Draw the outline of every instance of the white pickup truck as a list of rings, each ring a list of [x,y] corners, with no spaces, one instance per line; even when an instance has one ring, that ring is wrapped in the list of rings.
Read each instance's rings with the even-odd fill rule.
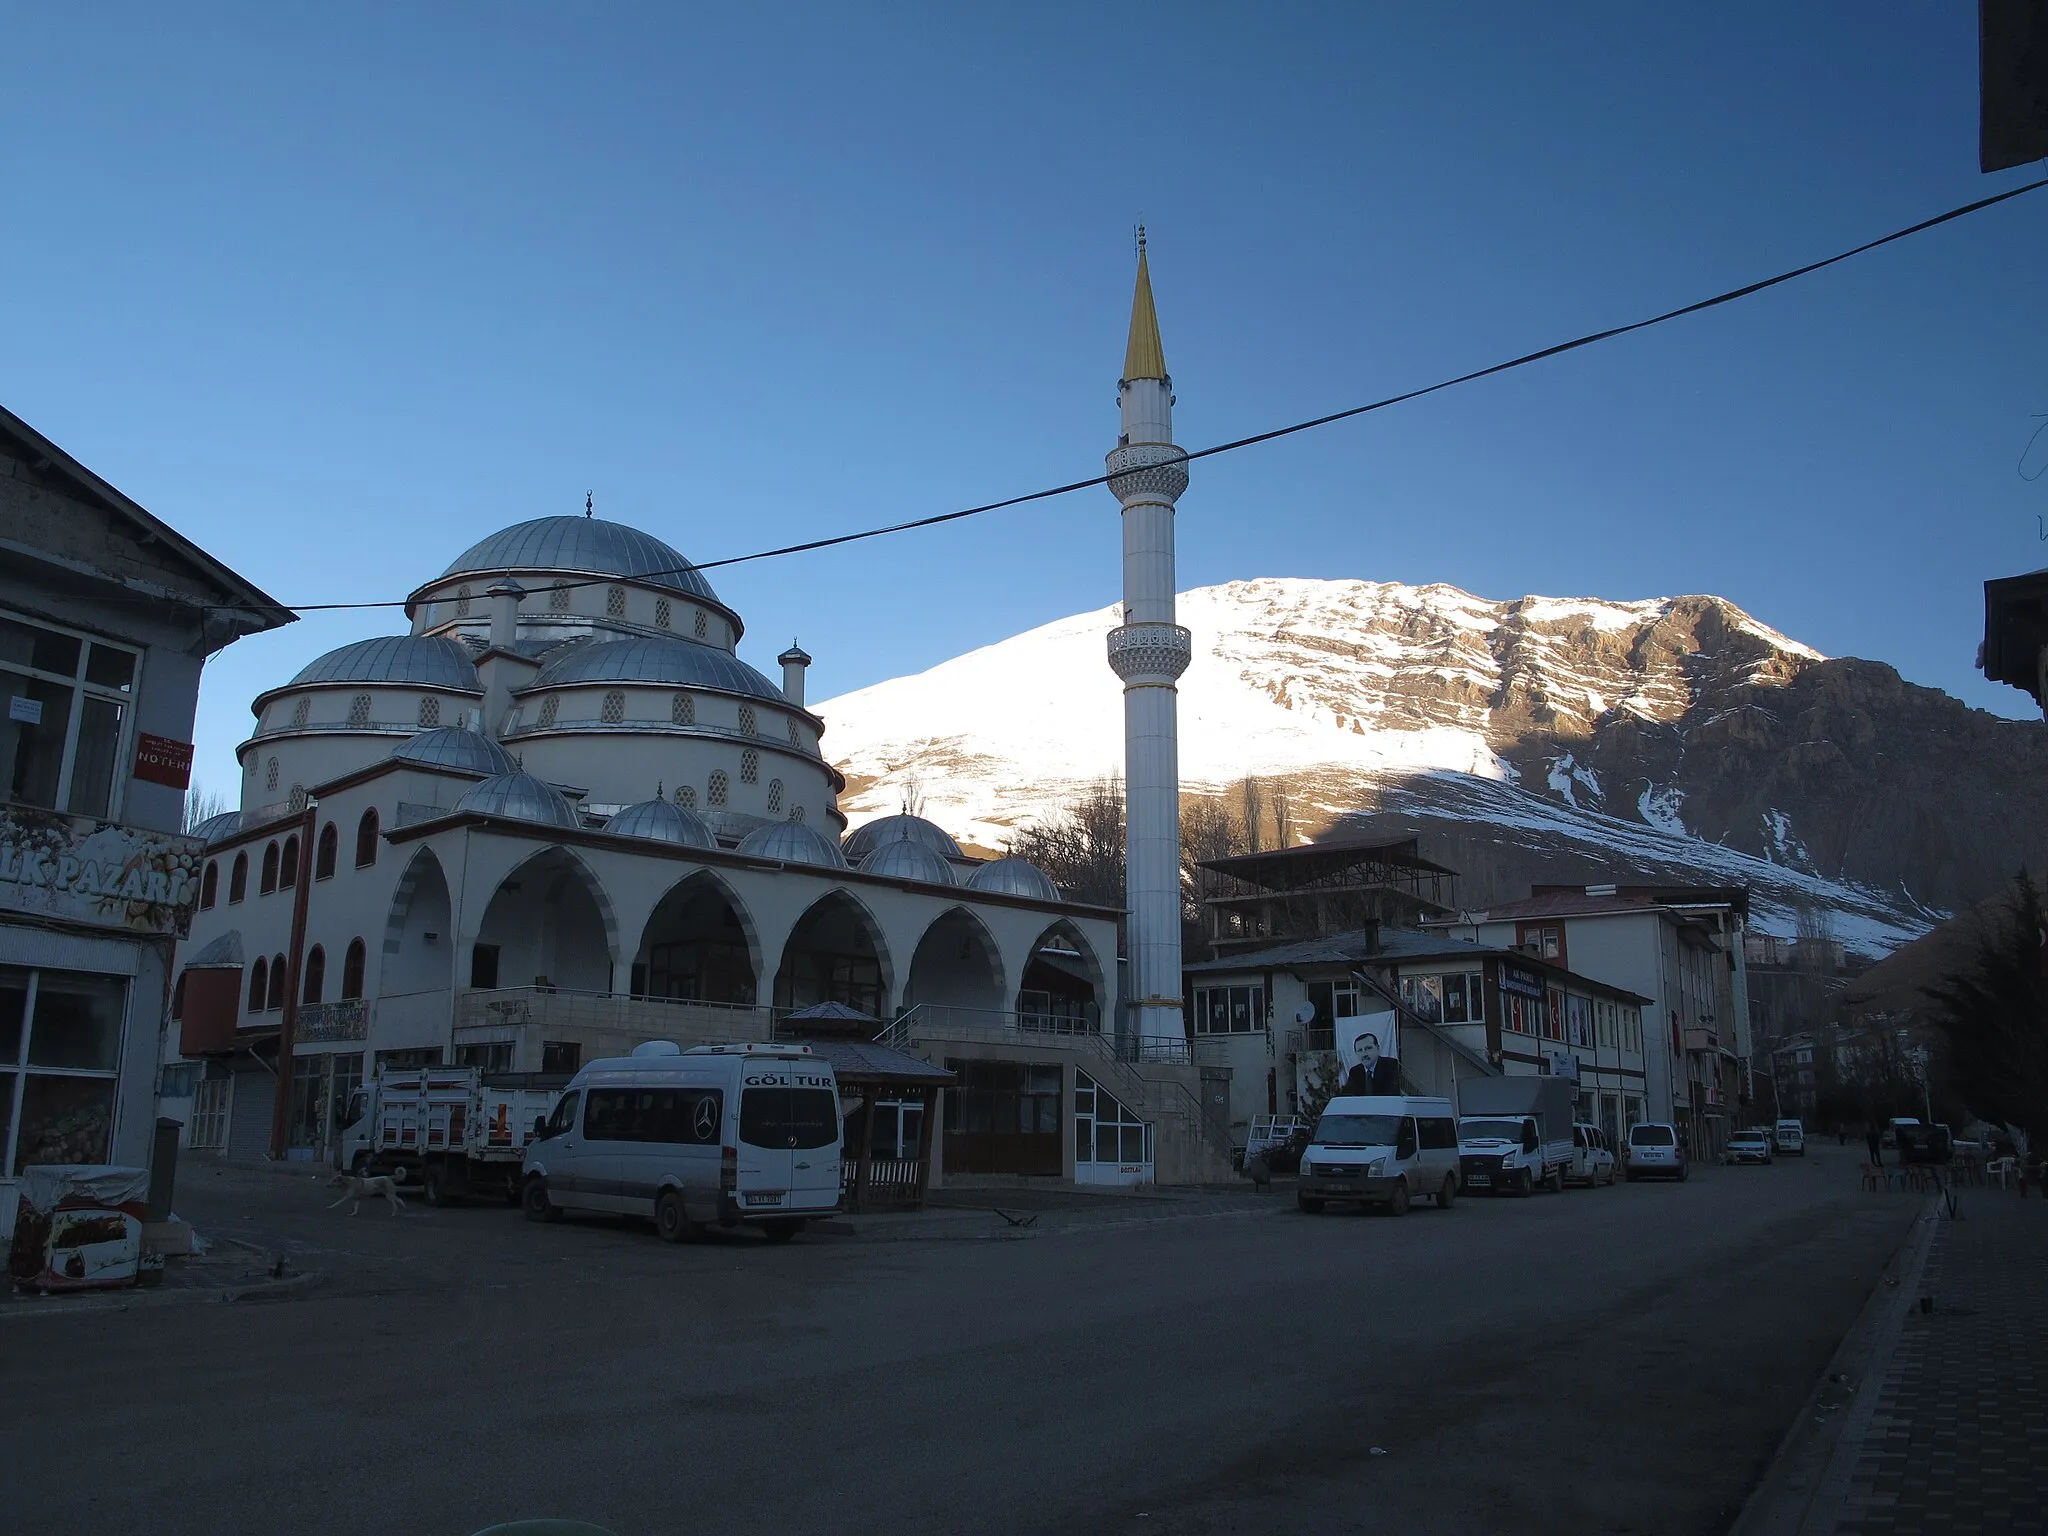
[[[1530,1194],[1539,1183],[1559,1192],[1573,1170],[1576,1151],[1573,1138],[1577,1085],[1566,1077],[1516,1075],[1466,1079],[1458,1082],[1461,1187],[1470,1192]]]
[[[518,1203],[523,1149],[534,1139],[536,1124],[550,1114],[569,1078],[559,1075],[485,1073],[471,1066],[387,1071],[351,1097],[338,1153],[340,1166],[358,1174],[388,1174],[402,1183],[421,1186],[428,1204],[440,1205],[466,1194],[493,1194]]]

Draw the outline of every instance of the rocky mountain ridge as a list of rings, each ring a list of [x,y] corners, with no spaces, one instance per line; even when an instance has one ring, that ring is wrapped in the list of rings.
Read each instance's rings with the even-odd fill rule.
[[[1183,792],[1218,793],[1248,774],[1287,788],[1297,834],[1405,829],[1462,850],[1467,904],[1526,893],[1528,879],[1700,878],[1751,883],[1764,925],[1788,929],[1801,906],[1827,909],[1852,947],[1877,953],[1924,929],[1936,915],[1996,888],[2021,862],[2039,867],[2048,797],[2048,734],[1905,682],[1880,662],[1827,658],[1712,595],[1630,602],[1534,597],[1495,602],[1445,586],[1268,577],[1193,590],[1178,600],[1196,655],[1180,686]],[[988,849],[1120,764],[1121,690],[1102,658],[1115,607],[1058,621],[941,664],[818,705],[831,727],[825,745],[850,778],[844,805],[855,822],[896,809],[913,778],[933,818]]]

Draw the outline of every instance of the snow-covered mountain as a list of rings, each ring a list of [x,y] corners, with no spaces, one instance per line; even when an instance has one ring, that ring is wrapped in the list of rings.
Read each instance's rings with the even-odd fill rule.
[[[1828,659],[1713,596],[1626,602],[1535,597],[1493,602],[1448,586],[1265,578],[1182,593],[1178,615],[1194,636],[1194,660],[1181,682],[1181,773],[1185,794],[1222,793],[1248,774],[1287,788],[1297,835],[1402,829],[1459,852],[1468,904],[1525,894],[1529,881],[1642,877],[1748,883],[1763,926],[1790,931],[1799,905],[1823,906],[1850,947],[1880,953],[2035,858],[2048,795],[2041,727],[2000,720],[1866,661]],[[1121,767],[1121,688],[1104,662],[1105,635],[1120,619],[1113,607],[1078,615],[817,706],[831,727],[825,743],[850,780],[843,804],[854,823],[896,810],[912,777],[931,817],[981,848],[999,849],[1018,825],[1054,812],[1080,787]]]

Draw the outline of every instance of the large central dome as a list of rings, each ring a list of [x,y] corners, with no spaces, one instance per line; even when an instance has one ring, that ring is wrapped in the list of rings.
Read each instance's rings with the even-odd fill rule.
[[[635,528],[589,517],[551,516],[513,525],[480,541],[454,560],[438,580],[459,576],[529,571],[621,576],[722,604],[710,585],[678,550]]]

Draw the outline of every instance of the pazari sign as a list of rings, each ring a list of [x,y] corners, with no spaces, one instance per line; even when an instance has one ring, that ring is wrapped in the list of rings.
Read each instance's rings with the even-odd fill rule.
[[[19,806],[0,806],[0,909],[138,934],[187,936],[199,893],[202,844],[193,839]]]

